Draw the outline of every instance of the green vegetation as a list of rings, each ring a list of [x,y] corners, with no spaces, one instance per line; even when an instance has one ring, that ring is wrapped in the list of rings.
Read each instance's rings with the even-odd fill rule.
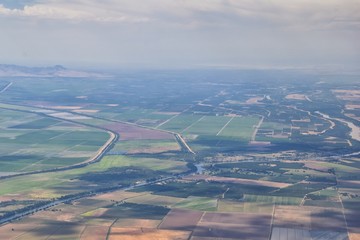
[[[148,219],[159,220],[163,218],[169,211],[170,209],[164,207],[145,204],[127,203],[123,203],[119,205],[109,208],[103,215],[104,218],[121,218],[119,219],[131,218]]]
[[[295,75],[292,71],[282,74],[275,72],[209,70],[209,71],[188,71],[122,73],[114,78],[98,79],[65,79],[61,78],[43,79],[12,78],[2,80],[13,84],[0,97],[0,216],[12,214],[23,208],[30,209],[57,198],[68,199],[72,196],[87,197],[53,207],[50,211],[39,212],[29,219],[35,224],[44,224],[45,219],[57,226],[67,226],[73,224],[80,229],[79,236],[95,226],[94,231],[106,234],[109,226],[122,227],[122,223],[131,218],[133,226],[146,228],[146,220],[156,220],[148,224],[155,227],[162,223],[166,215],[172,208],[176,208],[175,214],[194,214],[200,218],[203,211],[215,211],[229,213],[274,214],[278,217],[276,210],[301,208],[342,210],[341,199],[344,206],[344,213],[351,227],[359,210],[360,143],[349,135],[350,128],[338,121],[330,121],[317,112],[356,123],[359,118],[359,82],[342,75],[340,81],[327,81],[335,76]],[[87,161],[95,156],[109,139],[109,129],[115,131],[120,137],[96,162],[82,166],[71,166]],[[233,178],[213,181],[196,179],[186,175],[198,170],[205,175]],[[164,130],[179,133],[195,154],[187,152],[179,139],[163,136]],[[4,178],[8,175],[47,170],[69,166],[73,168],[62,171],[48,172]],[[134,187],[117,195],[116,190],[126,186]],[[60,236],[56,229],[49,227],[54,234],[50,237]],[[85,193],[96,194],[89,198]],[[121,125],[118,121],[131,123]],[[43,229],[32,225],[32,229]]]
[[[34,113],[24,112],[20,112],[13,110],[2,110],[0,125],[2,127],[0,131],[2,133],[0,140],[2,147],[0,151],[0,172],[8,173],[9,172],[26,172],[52,169],[58,167],[68,166],[82,162],[94,156],[101,146],[102,147],[109,138],[109,133],[89,127],[82,126],[64,121],[56,120],[50,117],[38,115]],[[82,150],[75,150],[82,147]],[[57,125],[56,129],[52,128]]]
[[[217,199],[202,197],[195,197],[191,196],[173,206],[176,208],[183,208],[196,210],[205,211],[215,211],[217,208]]]

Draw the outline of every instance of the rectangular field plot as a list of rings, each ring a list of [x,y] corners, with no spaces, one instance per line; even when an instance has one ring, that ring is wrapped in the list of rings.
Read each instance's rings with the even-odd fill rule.
[[[118,219],[113,225],[113,227],[133,227],[150,228],[157,228],[158,226],[161,222],[161,220],[143,219],[125,218],[127,219]]]
[[[247,202],[256,202],[269,203],[279,205],[298,205],[301,203],[302,199],[303,198],[289,197],[275,196],[259,195],[255,195],[245,194],[244,197],[244,201]]]
[[[201,218],[203,216],[203,212],[190,210],[182,209],[178,209],[174,208],[168,213],[159,227],[161,229],[170,229],[177,230],[192,231],[196,226],[198,222]]]
[[[12,239],[25,240],[48,239],[60,240],[63,239],[77,239],[79,235],[84,228],[84,226],[78,223],[73,222],[57,221],[53,221],[49,220],[48,222],[28,222],[20,223],[8,224],[0,228],[0,235],[2,239]]]
[[[221,212],[230,212],[235,213],[233,212],[250,213],[256,213],[271,214],[273,211],[273,205],[268,203],[248,202],[233,201],[221,199],[218,202],[218,211]]]
[[[312,240],[309,230],[300,229],[288,228],[282,228],[274,227],[272,230],[271,240]]]
[[[326,231],[324,230],[342,232],[346,231],[346,225],[344,216],[341,209],[331,208],[303,207],[277,206],[275,209],[274,222],[274,226],[288,228],[306,229],[317,230]]]
[[[257,214],[229,213],[205,213],[201,220],[198,224],[193,233],[194,239],[198,237],[214,238],[219,239],[243,239],[247,240],[254,239],[264,240],[269,239],[270,233],[271,215]]]
[[[137,219],[144,219],[161,220],[168,213],[170,209],[163,207],[144,204],[126,203],[124,203],[117,206],[108,208],[108,210],[102,214],[102,218],[115,218],[124,219],[128,218]]]
[[[49,118],[43,118],[29,122],[24,123],[12,126],[11,127],[11,128],[20,129],[41,129],[49,127],[56,124],[61,123],[59,120],[57,120]]]
[[[174,197],[157,195],[151,194],[144,194],[146,195],[142,195],[125,200],[127,201],[127,202],[143,204],[148,204],[160,206],[172,206],[184,200],[184,198],[178,198]]]
[[[125,154],[150,153],[148,154],[155,153],[161,153],[169,151],[179,151],[180,147],[178,143],[177,143],[175,139],[166,139],[162,140],[134,140],[120,141],[115,144],[115,145],[109,153],[110,154]]]
[[[196,210],[203,211],[215,211],[217,208],[217,199],[202,197],[195,197],[191,196],[176,204],[174,207],[179,208],[183,208]]]
[[[282,228],[274,227],[272,231],[271,240],[331,240],[348,240],[348,236],[347,232],[322,231],[315,231],[302,229],[288,228]]]
[[[255,117],[235,117],[221,130],[223,131],[219,131],[217,135],[222,137],[226,137],[248,141],[250,141],[256,125],[257,125],[260,119],[261,118]]]
[[[103,125],[101,125],[102,127],[113,131],[119,134],[120,136],[120,140],[130,140],[157,139],[172,139],[174,138],[173,134],[166,132],[150,129],[128,124],[122,123],[108,123],[108,122]]]
[[[102,239],[106,239],[108,232],[109,227],[107,226],[101,226],[87,225],[81,234],[81,240],[93,240]]]
[[[226,213],[210,212],[206,212],[203,217],[202,216],[201,222],[210,222],[228,224],[246,225],[253,225],[270,226],[271,218],[271,214],[260,214],[238,213]]]
[[[185,135],[209,135],[216,136],[221,130],[231,119],[230,117],[218,116],[205,116],[198,121],[190,127],[185,131],[182,133]]]
[[[265,230],[263,226],[255,226],[251,225],[245,227],[240,225],[234,224],[210,223],[200,222],[196,228],[193,233],[193,239],[224,239],[224,240],[231,239],[252,240],[256,239],[257,240],[268,240],[269,235],[270,231],[270,226],[269,230]]]
[[[154,239],[171,240],[175,239],[184,240],[189,238],[190,234],[190,232],[180,231],[162,230],[158,229],[142,228],[111,228],[111,231],[107,239],[112,240],[143,240]]]
[[[169,119],[157,128],[177,132],[182,132],[187,129],[196,124],[199,120],[203,118],[203,116],[201,115],[195,115],[179,114],[181,115],[173,116],[171,119],[169,116]]]

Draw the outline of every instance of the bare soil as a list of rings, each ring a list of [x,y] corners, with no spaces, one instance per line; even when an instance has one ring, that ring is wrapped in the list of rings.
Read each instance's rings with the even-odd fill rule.
[[[180,230],[191,231],[194,229],[201,218],[204,212],[181,209],[172,209],[167,215],[162,222],[159,227],[161,229],[169,229]]]

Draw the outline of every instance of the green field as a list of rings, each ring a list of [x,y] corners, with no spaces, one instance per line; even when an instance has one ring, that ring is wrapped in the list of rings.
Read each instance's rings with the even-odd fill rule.
[[[81,126],[64,121],[32,113],[1,109],[0,126],[0,142],[2,146],[0,150],[0,172],[8,173],[11,172],[24,172],[50,169],[58,167],[67,166],[85,161],[95,155],[99,148],[104,145],[109,138],[109,133],[88,127]]]
[[[82,168],[75,169],[52,173],[45,173],[36,175],[24,176],[2,180],[0,183],[0,195],[25,192],[25,194],[31,194],[34,192],[45,192],[50,193],[57,192],[57,195],[61,195],[64,192],[70,193],[83,191],[95,188],[100,186],[93,185],[93,180],[86,181],[86,176],[93,174],[97,177],[97,174],[103,174],[103,176],[109,176],[111,169],[127,168],[132,169],[138,167],[148,169],[153,172],[156,171],[166,174],[177,173],[189,170],[186,166],[186,162],[174,161],[168,161],[152,158],[134,158],[123,156],[106,156],[101,161]],[[98,182],[104,185],[101,187],[108,187],[110,182],[106,181],[104,182]],[[115,185],[122,181],[119,178],[117,181],[113,181],[112,185]],[[126,178],[124,183],[128,184],[128,180]],[[159,174],[150,176],[149,177],[159,176]]]
[[[297,229],[318,228],[317,218],[325,219],[324,224],[347,220],[349,231],[359,228],[360,142],[351,133],[351,129],[339,119],[353,123],[356,132],[358,126],[360,99],[360,85],[357,76],[323,74],[315,75],[309,71],[302,75],[296,71],[214,70],[124,71],[107,78],[36,78],[20,77],[0,78],[0,86],[12,85],[0,94],[0,178],[0,217],[23,212],[28,208],[39,210],[38,205],[61,198],[66,202],[0,226],[0,235],[5,239],[74,239],[94,237],[105,239],[108,234],[120,229],[137,234],[135,238],[142,239],[144,233],[163,231],[162,224],[170,219],[172,228],[165,231],[183,230],[188,235],[184,238],[231,239],[221,235],[226,224],[218,220],[230,213],[237,213],[240,222],[256,215],[273,214],[272,226]],[[120,139],[111,143],[98,161],[84,165],[70,166],[92,159],[113,135]],[[202,217],[205,211],[218,212],[208,223]],[[263,219],[256,219],[249,228],[238,227],[245,231],[261,224]],[[191,227],[189,216],[201,219]],[[270,224],[264,230],[269,231],[267,238],[272,239]],[[3,176],[31,172],[31,175]],[[334,229],[320,226],[321,232]],[[308,223],[299,223],[306,216]],[[75,195],[80,199],[67,201]],[[70,168],[49,170],[66,166]],[[328,120],[319,112],[329,116]],[[249,235],[248,239],[258,239]],[[49,171],[33,174],[42,170]]]
[[[197,122],[185,131],[182,133],[185,135],[211,135],[215,136],[231,118],[230,117],[218,116],[206,116]]]
[[[291,197],[276,196],[260,195],[255,195],[245,194],[244,197],[244,201],[247,202],[266,203],[274,204],[279,205],[298,205],[301,203],[302,199],[303,198]]]
[[[174,117],[169,121],[160,126],[160,129],[162,129],[177,132],[183,132],[183,130],[195,123],[200,119],[203,117],[200,115],[195,115],[181,114]]]
[[[196,210],[203,211],[215,211],[217,208],[217,199],[202,197],[197,197],[191,196],[173,206],[176,208],[183,208]]]
[[[239,139],[247,141],[250,141],[253,133],[255,129],[254,126],[256,126],[258,123],[260,119],[257,117],[236,117],[231,120],[231,121],[221,132],[218,136],[225,137],[226,137],[234,139]]]

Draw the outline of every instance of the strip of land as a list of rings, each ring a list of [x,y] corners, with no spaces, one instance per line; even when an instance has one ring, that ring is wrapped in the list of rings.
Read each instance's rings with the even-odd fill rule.
[[[218,182],[222,182],[240,184],[258,186],[262,186],[280,188],[284,188],[289,186],[292,184],[277,182],[266,181],[260,180],[254,180],[250,179],[236,178],[223,177],[204,175],[191,175],[183,178],[183,179],[188,180],[202,180]]]

